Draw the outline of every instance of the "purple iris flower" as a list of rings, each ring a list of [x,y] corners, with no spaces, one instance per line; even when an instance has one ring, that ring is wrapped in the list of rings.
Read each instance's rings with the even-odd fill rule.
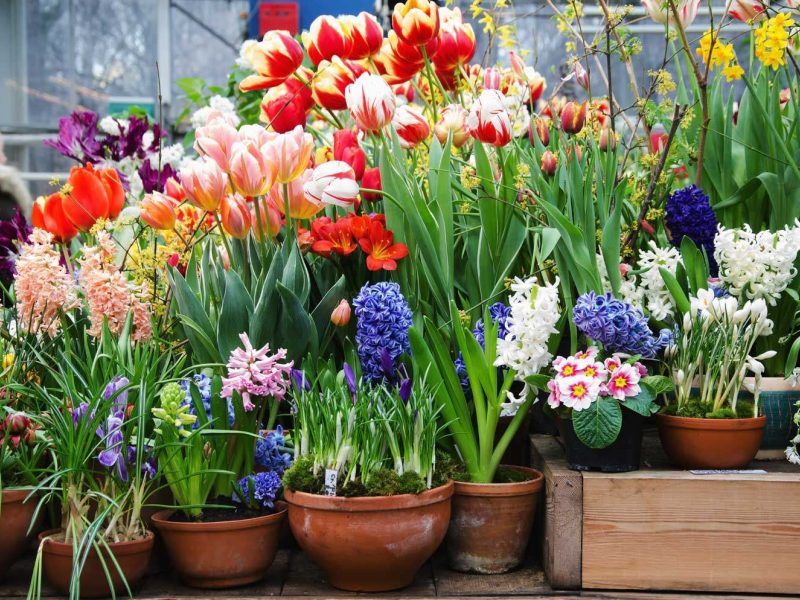
[[[292,369],[291,374],[295,384],[297,390],[310,391],[312,386],[301,369]]]
[[[412,390],[412,380],[409,378],[405,378],[401,383],[399,389],[399,395],[403,402],[407,403],[410,397]]]
[[[355,373],[353,369],[349,364],[350,363],[344,362],[343,368],[345,380],[350,392],[353,404],[357,403],[356,402],[357,396],[357,387]]]
[[[59,133],[58,138],[51,140],[45,140],[44,144],[55,149],[63,155],[82,163],[99,163],[103,158],[103,143],[98,137],[98,115],[90,111],[76,111],[69,115],[59,119]]]

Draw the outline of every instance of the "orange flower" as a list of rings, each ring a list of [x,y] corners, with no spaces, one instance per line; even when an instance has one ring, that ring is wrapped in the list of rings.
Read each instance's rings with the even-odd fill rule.
[[[318,65],[324,60],[330,60],[335,56],[345,59],[350,57],[353,46],[353,42],[347,34],[341,23],[335,18],[329,15],[319,15],[311,24],[308,31],[302,33],[302,40],[310,59],[314,65]]]
[[[237,239],[243,239],[246,237],[251,225],[250,212],[246,201],[239,194],[232,194],[224,197],[220,204],[220,215],[222,226],[226,233]]]
[[[58,191],[46,197],[41,196],[37,198],[32,207],[32,215],[31,220],[33,227],[44,230],[51,234],[57,242],[67,243],[73,239],[78,233],[76,228],[67,218],[63,210],[63,197]]]
[[[246,77],[240,84],[240,90],[244,92],[274,87],[286,81],[302,63],[304,55],[301,45],[286,31],[274,30],[266,33],[261,41],[250,46],[246,50],[245,57],[252,65],[257,74]]]
[[[392,27],[403,42],[414,46],[423,46],[429,42],[438,35],[440,26],[438,7],[432,0],[406,0],[395,5],[392,16]]]
[[[124,203],[124,191],[116,171],[112,169],[103,169],[96,171],[90,163],[84,167],[72,167],[67,183],[61,191],[63,212],[67,219],[80,231],[88,231],[99,218],[115,218],[121,210]]]
[[[174,208],[174,202],[170,197],[158,192],[145,195],[140,206],[140,217],[146,224],[155,229],[162,230],[171,230],[175,228],[176,216]]]
[[[350,255],[357,247],[351,231],[349,218],[343,218],[333,223],[329,217],[321,217],[312,222],[311,227],[311,233],[313,241],[311,248],[312,252],[329,258],[332,252],[344,256]]]
[[[383,30],[373,15],[363,11],[357,16],[347,15],[339,17],[339,22],[352,42],[352,48],[348,58],[355,60],[359,60],[367,58],[374,55],[380,51],[383,40]]]
[[[366,260],[367,268],[372,271],[383,270],[394,271],[397,267],[396,261],[408,256],[408,247],[401,243],[393,243],[393,232],[386,230],[380,221],[373,221],[368,231],[368,237],[360,238],[359,243],[362,250],[368,255]]]

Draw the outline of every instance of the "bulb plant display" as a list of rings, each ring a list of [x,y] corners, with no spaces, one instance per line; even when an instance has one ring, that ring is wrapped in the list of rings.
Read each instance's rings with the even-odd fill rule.
[[[564,78],[538,72],[511,1],[475,0],[464,13],[455,3],[398,2],[385,26],[371,14],[320,16],[298,37],[276,30],[244,43],[226,82],[180,79],[187,105],[174,128],[138,113],[104,116],[82,109],[62,118],[48,146],[73,162],[66,177],[33,203],[29,224],[22,214],[0,224],[0,354],[0,474],[2,485],[28,488],[38,510],[77,556],[67,588],[73,598],[89,593],[79,577],[87,558],[120,543],[149,538],[141,511],[157,492],[171,491],[172,525],[199,526],[220,515],[280,515],[282,491],[323,494],[326,472],[334,472],[336,494],[377,498],[412,492],[419,501],[453,476],[459,485],[511,485],[501,464],[515,437],[524,436],[532,404],[546,402],[591,450],[606,450],[620,437],[627,413],[656,419],[753,420],[782,429],[778,443],[796,463],[798,439],[780,403],[794,410],[790,386],[777,401],[773,379],[788,385],[800,376],[800,285],[796,265],[800,242],[800,189],[796,7],[736,1],[696,31],[698,0],[643,1],[647,19],[665,30],[662,62],[643,70],[637,61],[643,44],[630,28],[630,7],[600,4],[589,28],[580,1],[552,7],[552,32],[565,40]],[[40,547],[30,597],[41,595],[38,573],[45,571],[46,540]],[[264,576],[263,563],[244,578]],[[105,560],[105,580],[118,566]]]

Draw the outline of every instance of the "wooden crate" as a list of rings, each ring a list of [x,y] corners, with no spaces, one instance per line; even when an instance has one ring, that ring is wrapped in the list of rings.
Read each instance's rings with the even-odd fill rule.
[[[756,462],[750,468],[765,469],[767,474],[700,475],[669,469],[655,437],[648,437],[645,444],[645,469],[626,474],[579,473],[581,506],[566,501],[563,487],[557,484],[565,478],[563,457],[559,455],[557,443],[534,437],[534,456],[555,481],[548,485],[542,544],[543,565],[553,587],[574,587],[576,576],[584,589],[641,590],[799,594],[800,576],[794,545],[800,534],[800,469],[786,463]],[[576,522],[580,522],[580,547],[576,550]],[[560,507],[570,514],[553,514]],[[563,572],[567,564],[573,573]]]

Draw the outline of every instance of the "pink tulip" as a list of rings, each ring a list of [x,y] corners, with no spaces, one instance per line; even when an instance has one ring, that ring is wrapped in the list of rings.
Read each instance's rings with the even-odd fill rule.
[[[672,24],[674,21],[674,16],[671,9],[667,3],[663,3],[658,0],[641,0],[647,14],[654,21],[663,25]],[[679,17],[680,24],[684,30],[695,20],[700,2],[700,0],[676,0],[676,7]]]
[[[271,142],[265,145],[262,149],[268,159],[273,161],[276,167],[275,182],[281,184],[288,183],[300,176],[307,169],[314,147],[312,135],[305,132],[301,126],[297,126],[292,131],[276,135]]]
[[[324,209],[324,204],[310,199],[305,195],[304,188],[305,184],[311,179],[312,169],[307,169],[297,178],[288,184],[286,188],[288,192],[289,215],[292,219],[305,220],[313,217]],[[285,215],[286,207],[284,196],[284,186],[276,184],[271,189],[269,195],[269,202],[277,208],[281,215]]]
[[[353,83],[347,86],[345,90],[345,97],[347,106],[358,126],[365,131],[378,131],[390,123],[396,108],[396,96],[390,87],[381,76],[364,73]]]
[[[314,169],[310,179],[304,186],[305,195],[310,202],[329,204],[346,208],[351,208],[358,197],[359,186],[355,179],[354,171],[348,164],[342,161],[328,161]]]
[[[393,118],[392,123],[396,130],[402,147],[408,149],[412,148],[426,139],[430,134],[431,129],[427,120],[419,110],[409,105],[403,105],[397,108]]]
[[[209,212],[216,211],[222,199],[227,193],[228,178],[226,174],[214,160],[207,156],[203,156],[193,161],[181,170],[181,181],[190,202],[196,206]]]
[[[237,194],[231,194],[224,197],[220,204],[220,217],[222,226],[226,233],[237,239],[243,239],[246,237],[251,225],[250,212],[247,203],[241,195]]]
[[[510,116],[505,106],[505,98],[502,93],[494,89],[487,89],[482,92],[478,99],[474,101],[466,121],[467,128],[472,136],[482,142],[491,144],[497,147],[504,146],[510,142],[512,137],[512,126]]]
[[[230,158],[230,175],[231,183],[236,191],[243,195],[252,197],[266,194],[272,186],[276,173],[276,165],[252,140],[236,142],[233,146]]]
[[[491,67],[486,69],[484,73],[484,77],[483,81],[485,90],[499,90],[502,78],[501,71],[495,67]]]
[[[248,124],[242,126],[238,131],[238,140],[243,142],[246,141],[251,141],[259,148],[271,141],[276,137],[275,133],[268,131],[264,126],[256,124]]]
[[[171,230],[175,227],[176,216],[174,208],[175,202],[168,196],[159,192],[154,192],[144,196],[140,205],[140,216],[142,220],[152,228],[160,230]]]
[[[237,129],[222,119],[217,119],[196,130],[194,148],[200,155],[207,156],[214,160],[223,171],[227,171],[229,164],[229,159],[233,144],[238,140]]]

